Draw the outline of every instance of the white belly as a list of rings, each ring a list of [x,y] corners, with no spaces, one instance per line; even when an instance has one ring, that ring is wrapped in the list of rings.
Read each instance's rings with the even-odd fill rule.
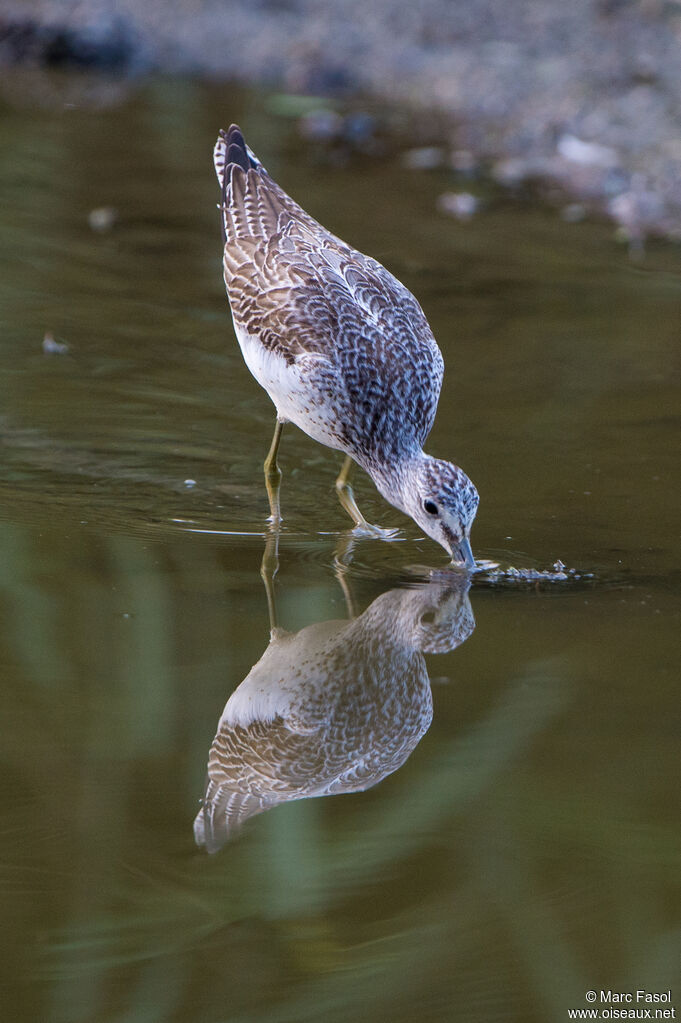
[[[287,363],[284,358],[264,348],[258,339],[250,335],[235,323],[235,331],[246,365],[259,384],[266,390],[276,408],[278,419],[282,422],[292,422],[314,439],[327,446],[341,451],[346,450],[336,430],[338,419],[326,392],[322,392],[316,385],[314,369],[316,356],[312,355],[293,363]]]

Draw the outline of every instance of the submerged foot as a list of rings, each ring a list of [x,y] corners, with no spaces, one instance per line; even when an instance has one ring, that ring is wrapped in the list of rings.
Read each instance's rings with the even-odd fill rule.
[[[392,527],[386,528],[375,525],[364,520],[360,523],[357,523],[351,532],[357,538],[369,538],[380,539],[388,541],[398,536],[400,531],[398,527]]]

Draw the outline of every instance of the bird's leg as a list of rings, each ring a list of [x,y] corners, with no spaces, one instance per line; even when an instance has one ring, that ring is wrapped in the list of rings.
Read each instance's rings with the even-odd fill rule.
[[[281,521],[279,494],[282,474],[277,461],[277,454],[284,424],[277,418],[274,434],[270,448],[264,463],[265,482],[270,506],[270,522],[277,526]]]
[[[349,480],[351,470],[353,463],[351,456],[346,456],[344,463],[335,484],[336,490],[341,504],[353,520],[357,528],[371,533],[375,528],[368,523],[360,511],[356,503],[353,490]]]
[[[271,637],[278,630],[274,588],[274,579],[278,571],[279,565],[278,547],[279,541],[279,530],[276,525],[266,536],[265,547],[260,572],[265,587],[270,625],[270,631]]]
[[[349,619],[353,621],[357,614],[356,607],[349,580],[349,570],[356,538],[351,531],[339,537],[334,558],[334,572],[344,595]]]
[[[386,539],[394,537],[399,532],[395,529],[386,529],[369,523],[363,516],[356,503],[353,490],[349,480],[350,472],[354,461],[347,455],[335,484],[336,489],[341,505],[348,513],[355,523],[355,531],[360,534]]]

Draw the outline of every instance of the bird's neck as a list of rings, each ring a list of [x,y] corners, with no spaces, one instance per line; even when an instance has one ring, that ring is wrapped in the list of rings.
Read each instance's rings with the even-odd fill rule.
[[[409,506],[413,504],[414,496],[418,488],[417,483],[421,466],[429,457],[420,449],[407,452],[389,463],[375,464],[367,464],[363,466],[373,480],[379,492],[387,501],[404,513],[410,515]]]

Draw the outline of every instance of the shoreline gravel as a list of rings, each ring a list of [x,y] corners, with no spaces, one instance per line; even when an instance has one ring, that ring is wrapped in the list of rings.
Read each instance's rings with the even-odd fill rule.
[[[417,5],[400,0],[337,0],[336,4],[311,0],[148,0],[142,6],[130,0],[66,2],[62,0],[7,0],[0,18],[0,68],[5,77],[18,65],[93,67],[133,76],[160,71],[230,79],[245,85],[261,85],[286,91],[348,99],[362,95],[424,116],[423,137],[413,138],[414,151],[435,142],[463,160],[485,165],[499,184],[515,188],[529,181],[560,188],[573,203],[575,218],[582,208],[607,214],[634,244],[651,235],[681,240],[681,2],[677,0],[574,0],[568,5],[546,0],[424,0]]]

